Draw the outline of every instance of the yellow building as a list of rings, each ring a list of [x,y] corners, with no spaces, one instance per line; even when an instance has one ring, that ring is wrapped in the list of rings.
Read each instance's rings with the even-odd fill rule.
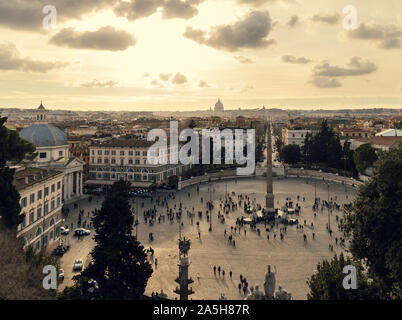
[[[62,206],[62,195],[63,173],[55,170],[48,170],[33,168],[21,168],[16,171],[14,179],[14,183],[21,196],[20,202],[21,208],[20,214],[23,218],[22,222],[18,227],[17,238],[23,237],[25,241],[25,246],[32,245],[38,250],[48,247],[52,248],[56,244],[60,234],[60,228],[62,220],[61,210]]]

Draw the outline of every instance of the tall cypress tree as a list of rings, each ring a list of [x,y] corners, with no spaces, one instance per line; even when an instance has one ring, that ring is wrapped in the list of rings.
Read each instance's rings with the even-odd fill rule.
[[[0,196],[0,220],[6,228],[16,231],[17,226],[22,221],[19,215],[21,208],[19,204],[20,196],[13,183],[15,170],[8,167],[6,162],[10,161],[17,163],[21,162],[25,157],[32,158],[34,157],[35,146],[28,142],[21,139],[17,133],[6,128],[4,124],[8,120],[5,117],[0,119]]]
[[[93,279],[98,283],[99,289],[94,298],[99,299],[114,300],[141,299],[146,287],[147,282],[153,271],[149,262],[147,261],[143,246],[138,242],[132,234],[134,219],[130,206],[129,184],[123,181],[117,181],[108,192],[100,210],[96,210],[92,221],[96,232],[95,239],[96,245],[91,253],[92,261],[88,267],[76,278],[77,282],[73,288],[67,288],[61,298],[88,298],[90,297],[83,288],[89,280]]]

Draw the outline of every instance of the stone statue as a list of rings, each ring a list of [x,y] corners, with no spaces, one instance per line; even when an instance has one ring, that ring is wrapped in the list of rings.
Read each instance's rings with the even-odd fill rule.
[[[273,299],[275,290],[276,279],[275,274],[276,276],[276,269],[275,267],[275,272],[271,272],[271,267],[272,266],[268,265],[268,270],[265,276],[264,288],[266,299]]]
[[[292,298],[292,294],[287,292],[288,291],[283,290],[281,286],[280,287],[279,285],[278,290],[275,294],[275,298],[278,300],[291,300]]]
[[[264,294],[263,292],[259,290],[259,285],[256,285],[255,288],[251,287],[250,288],[250,293],[247,297],[246,300],[263,300],[265,299]]]

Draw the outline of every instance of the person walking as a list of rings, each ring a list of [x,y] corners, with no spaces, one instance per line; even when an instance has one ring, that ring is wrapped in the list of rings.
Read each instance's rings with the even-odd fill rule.
[[[230,279],[232,279],[232,271],[229,272]]]
[[[219,267],[218,265],[218,273],[220,276],[221,269],[220,265]]]
[[[213,267],[214,273],[215,275],[216,273],[216,266]]]

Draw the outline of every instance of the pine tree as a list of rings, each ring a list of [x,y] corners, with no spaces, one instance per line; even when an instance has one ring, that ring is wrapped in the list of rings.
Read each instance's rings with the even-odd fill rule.
[[[129,183],[122,181],[117,181],[108,192],[100,210],[96,210],[92,221],[96,232],[95,239],[96,245],[91,253],[92,260],[88,267],[78,276],[74,279],[77,281],[74,287],[66,289],[60,298],[69,299],[83,299],[92,297],[84,289],[89,279],[93,279],[99,284],[99,290],[94,298],[99,299],[114,300],[141,299],[146,287],[147,282],[152,274],[152,268],[146,258],[143,246],[138,242],[132,234],[134,219],[130,206]]]

